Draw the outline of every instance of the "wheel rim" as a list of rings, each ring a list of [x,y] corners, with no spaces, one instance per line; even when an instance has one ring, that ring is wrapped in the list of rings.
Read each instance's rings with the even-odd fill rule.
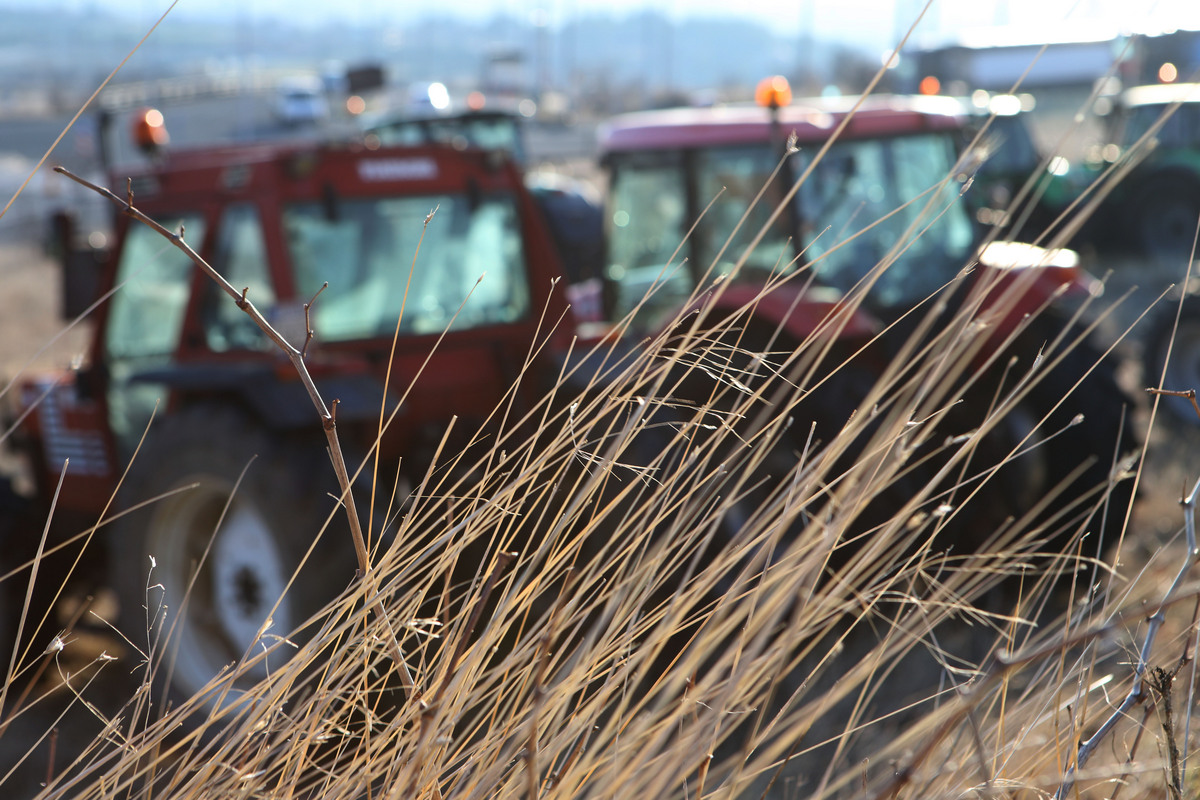
[[[1193,389],[1200,391],[1200,322],[1181,319],[1174,336],[1169,361],[1166,366],[1163,388],[1169,390],[1185,391]],[[1164,406],[1181,419],[1189,420],[1195,423],[1200,422],[1190,401],[1183,398],[1168,397],[1163,399]],[[1156,384],[1159,374],[1149,375],[1151,384]],[[1167,348],[1163,347],[1162,351],[1164,359]]]
[[[225,667],[271,642],[260,642],[259,631],[270,616],[273,631],[287,633],[293,626],[291,603],[286,596],[275,609],[290,576],[268,523],[251,501],[234,496],[222,522],[221,518],[233,486],[206,476],[198,479],[199,485],[160,504],[147,532],[146,549],[158,565],[150,583],[162,585],[163,602],[171,616],[164,621],[173,638],[168,646],[171,683],[190,695],[197,692]],[[266,676],[269,667],[265,660],[240,672],[238,683],[254,682]]]

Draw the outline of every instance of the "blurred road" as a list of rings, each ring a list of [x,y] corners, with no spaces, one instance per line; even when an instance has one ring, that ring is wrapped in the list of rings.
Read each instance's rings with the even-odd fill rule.
[[[353,129],[354,122],[346,116],[336,116],[315,125],[285,125],[275,118],[272,107],[273,93],[267,89],[233,95],[200,97],[156,105],[164,114],[173,146],[192,146],[210,143],[258,139],[321,138],[337,137]],[[594,125],[572,126],[542,124],[531,120],[525,130],[527,151],[535,162],[591,157],[594,153]],[[70,121],[71,116],[65,114],[41,119],[0,118],[0,156],[16,156],[37,161]],[[96,114],[88,112],[80,119],[55,150],[49,162],[74,169],[85,169],[97,163]],[[113,164],[140,159],[130,141],[129,132],[133,110],[114,113],[110,128],[110,145]]]
[[[335,139],[345,137],[355,128],[352,119],[336,116],[317,124],[288,126],[278,121],[272,112],[273,90],[261,89],[239,93],[192,96],[154,104],[163,112],[173,147],[262,139]],[[104,210],[96,198],[46,169],[35,176],[20,199],[0,220],[0,242],[9,243],[39,238],[49,216],[57,207],[72,207],[86,219],[104,220]],[[72,119],[68,113],[39,119],[0,118],[0,210],[29,176],[35,165]],[[577,126],[549,125],[532,121],[525,126],[526,149],[533,164],[588,161],[595,155],[595,124]],[[62,165],[79,174],[98,176],[101,170],[97,132],[99,114],[88,112],[77,121],[47,159],[47,166]],[[133,113],[132,109],[115,113],[109,123],[108,148],[112,165],[142,162],[129,136]]]

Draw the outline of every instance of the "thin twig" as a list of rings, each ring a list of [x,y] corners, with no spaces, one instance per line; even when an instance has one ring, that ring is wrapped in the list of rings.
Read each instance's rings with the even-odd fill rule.
[[[59,728],[56,726],[51,729],[49,744],[49,750],[47,762],[46,786],[50,786],[54,781],[54,770],[59,732]]]
[[[1161,700],[1159,704],[1163,713],[1161,724],[1164,734],[1168,756],[1169,778],[1168,786],[1171,792],[1171,796],[1177,800],[1181,797],[1181,775],[1179,770],[1180,758],[1179,747],[1174,732],[1174,718],[1171,692],[1175,674],[1156,666],[1152,671],[1151,686],[1158,694]]]
[[[1183,390],[1173,390],[1161,389],[1153,387],[1147,387],[1145,392],[1155,395],[1184,398],[1189,400],[1196,412],[1198,417],[1200,417],[1200,405],[1197,401],[1197,393],[1195,389]]]
[[[1153,704],[1148,704],[1144,710],[1142,719],[1136,730],[1133,742],[1129,749],[1129,754],[1125,761],[1124,768],[1115,785],[1113,792],[1108,800],[1117,800],[1122,789],[1126,786],[1128,777],[1132,774],[1135,755],[1139,747],[1150,716],[1154,712]]]
[[[485,580],[466,625],[461,631],[450,661],[434,699],[435,705],[442,699],[460,663],[488,600],[500,575],[517,554],[503,551],[497,555],[496,563]]]
[[[539,793],[538,740],[538,727],[541,708],[545,697],[544,682],[551,641],[549,629],[540,639],[535,657],[535,672],[532,693],[528,737],[525,750],[526,790],[527,800],[537,800]]]
[[[968,704],[967,721],[973,744],[973,750],[975,754],[982,784],[979,794],[986,798],[990,799],[995,797],[995,790],[994,781],[989,770],[983,738],[979,723],[974,712],[974,707]]]
[[[301,348],[301,359],[306,358],[308,347],[314,336],[314,331],[311,322],[311,310],[317,299],[329,285],[326,280],[313,296],[309,302],[305,303],[303,307],[305,319],[305,327],[306,331],[304,344]]]
[[[1200,600],[1193,608],[1193,615],[1190,628],[1191,634],[1191,640],[1180,666],[1189,661],[1191,667],[1190,674],[1187,684],[1188,688],[1185,707],[1189,712],[1184,714],[1184,744],[1180,769],[1181,775],[1186,775],[1188,751],[1187,745],[1190,740],[1190,731],[1192,715],[1189,710],[1194,707],[1196,684],[1197,661],[1196,656],[1197,640],[1200,636],[1200,627],[1197,623],[1197,618],[1200,613]]]

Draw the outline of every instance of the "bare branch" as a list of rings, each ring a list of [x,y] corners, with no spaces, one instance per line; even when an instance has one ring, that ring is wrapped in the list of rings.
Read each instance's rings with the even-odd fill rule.
[[[1145,700],[1146,696],[1143,686],[1149,657],[1159,631],[1165,620],[1164,609],[1177,599],[1176,594],[1195,562],[1197,555],[1195,524],[1195,501],[1200,488],[1199,480],[1190,494],[1181,501],[1184,508],[1185,528],[1187,540],[1187,557],[1154,613],[1149,617],[1147,631],[1134,668],[1134,679],[1129,692],[1123,701],[1101,725],[1090,738],[1081,743],[1073,765],[1068,769],[1054,799],[1059,800],[1067,797],[1074,785],[1077,773],[1087,762],[1098,746],[1130,709]],[[1188,393],[1177,393],[1186,397]],[[1193,403],[1195,394],[1192,390]]]
[[[303,306],[306,332],[304,344],[301,348],[301,359],[306,358],[308,346],[315,335],[311,323],[311,309],[317,299],[329,285],[326,280],[313,296],[310,301]]]

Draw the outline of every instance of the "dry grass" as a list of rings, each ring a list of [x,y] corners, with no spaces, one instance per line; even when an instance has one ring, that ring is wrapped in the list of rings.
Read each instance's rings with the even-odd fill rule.
[[[514,432],[473,452],[446,455],[409,499],[389,511],[393,533],[373,555],[376,594],[360,583],[308,623],[298,646],[265,630],[258,646],[197,698],[162,711],[152,688],[171,643],[152,630],[153,651],[131,649],[124,666],[99,663],[72,678],[77,704],[89,702],[86,682],[98,670],[141,666],[139,689],[114,713],[96,708],[104,731],[70,764],[59,764],[42,795],[71,797],[1042,796],[1054,792],[1080,735],[1106,716],[1131,679],[1129,655],[1142,635],[1134,619],[1117,615],[1138,594],[1153,600],[1161,590],[1153,557],[1142,576],[1096,575],[1099,600],[1075,604],[1029,570],[1018,609],[996,601],[1015,597],[1005,576],[1030,563],[1027,552],[1041,532],[1012,521],[994,552],[947,554],[945,533],[972,502],[939,513],[948,475],[985,473],[993,465],[968,462],[983,433],[942,445],[932,422],[962,388],[931,396],[928,386],[962,387],[963,354],[978,346],[965,313],[938,335],[924,336],[916,368],[884,377],[829,441],[809,440],[807,392],[837,371],[816,339],[793,353],[732,359],[739,320],[691,332],[687,319],[570,404],[549,399],[532,417],[535,436],[519,441]],[[1139,716],[1121,727],[1109,756],[1080,780],[1081,797],[1162,791],[1165,759],[1156,721]],[[283,668],[248,691],[232,690],[237,676],[276,649],[296,649]],[[381,602],[414,676],[416,691],[405,692],[372,607]],[[1189,650],[1189,627],[1159,645],[1149,663],[1171,667]],[[707,403],[682,402],[680,386],[700,379],[710,387]],[[781,448],[795,464],[786,475],[767,476]],[[869,521],[877,497],[890,513]],[[130,642],[148,641],[145,632],[124,631]]]
[[[825,402],[856,363],[831,347],[840,321],[795,349],[767,353],[741,344],[746,318],[688,316],[603,372],[582,395],[567,390],[567,375],[532,414],[462,452],[446,452],[409,496],[378,510],[388,521],[371,554],[373,580],[356,582],[297,632],[264,629],[255,647],[194,697],[172,706],[161,703],[155,677],[171,661],[173,610],[155,616],[151,630],[121,630],[124,653],[65,667],[78,642],[72,632],[17,660],[4,689],[0,741],[22,737],[13,751],[44,759],[60,723],[26,724],[55,702],[93,721],[84,745],[52,763],[38,797],[302,798],[635,797],[1048,797],[1059,791],[1084,739],[1128,696],[1138,666],[1161,668],[1105,741],[1065,796],[1134,798],[1196,793],[1179,762],[1188,753],[1196,598],[1186,587],[1174,596],[1157,639],[1147,640],[1147,621],[1187,557],[1175,543],[1149,553],[1136,574],[1116,567],[1133,536],[1096,561],[1079,555],[1099,512],[1124,516],[1127,509],[1106,507],[1106,486],[1062,516],[997,517],[996,468],[1016,455],[994,450],[990,433],[1030,384],[981,405],[972,390],[985,340],[974,318],[980,293],[955,308],[942,308],[949,286],[867,394]],[[965,397],[976,426],[948,441],[938,425]],[[292,658],[246,690],[240,679],[279,650]],[[114,669],[135,678],[127,695],[92,697]],[[389,645],[394,631],[414,685],[406,687]],[[1074,543],[1063,554],[1033,555],[1047,537]],[[972,551],[951,547],[968,533],[988,545]],[[1046,351],[1047,365],[1072,345],[1069,336]],[[1058,576],[1078,570],[1084,577],[1073,589]],[[60,681],[28,683],[39,667]]]

